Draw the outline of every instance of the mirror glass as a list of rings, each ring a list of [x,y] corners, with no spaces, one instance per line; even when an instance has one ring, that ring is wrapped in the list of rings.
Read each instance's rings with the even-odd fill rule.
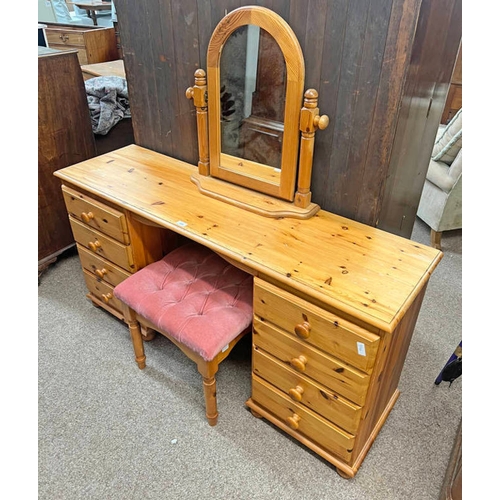
[[[220,103],[221,153],[235,157],[235,164],[231,167],[238,171],[238,166],[248,169],[253,163],[237,162],[238,158],[261,164],[269,169],[269,176],[278,176],[281,169],[286,89],[286,64],[282,51],[274,38],[263,28],[252,24],[241,26],[232,32],[224,45],[220,60]]]

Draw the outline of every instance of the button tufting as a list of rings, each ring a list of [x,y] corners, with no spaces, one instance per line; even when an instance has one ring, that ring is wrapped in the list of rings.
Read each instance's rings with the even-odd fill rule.
[[[253,310],[252,306],[253,282],[252,276],[229,264],[211,250],[196,243],[190,243],[171,252],[160,261],[153,263],[137,272],[115,287],[115,296],[148,320],[160,330],[167,332],[175,339],[198,353],[207,361],[213,359],[218,352],[251,324]]]

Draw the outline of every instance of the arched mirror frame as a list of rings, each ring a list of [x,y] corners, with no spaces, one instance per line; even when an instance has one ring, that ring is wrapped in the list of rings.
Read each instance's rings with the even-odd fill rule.
[[[292,201],[294,197],[300,134],[299,121],[304,85],[304,60],[300,45],[294,33],[286,22],[273,11],[259,6],[249,6],[236,9],[223,18],[214,30],[208,46],[207,61],[208,109],[210,175],[284,200]],[[222,50],[230,35],[238,28],[250,24],[255,25],[267,31],[275,40],[282,51],[286,66],[286,79],[283,141],[282,145],[281,168],[278,176],[272,167],[227,155],[222,152],[221,141],[220,66]],[[268,172],[273,172],[278,181],[272,179]]]

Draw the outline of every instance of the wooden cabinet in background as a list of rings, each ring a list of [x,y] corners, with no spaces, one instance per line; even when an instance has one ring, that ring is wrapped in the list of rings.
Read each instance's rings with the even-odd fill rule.
[[[76,50],[62,51],[38,46],[38,262],[39,271],[55,260],[59,254],[74,244],[73,238],[59,182],[53,175],[55,171],[72,164],[86,160],[96,155],[96,149],[83,80]]]
[[[77,50],[80,65],[99,63],[119,59],[115,29],[111,27],[80,26],[55,23],[46,23],[47,27],[45,30],[48,47],[60,50]]]

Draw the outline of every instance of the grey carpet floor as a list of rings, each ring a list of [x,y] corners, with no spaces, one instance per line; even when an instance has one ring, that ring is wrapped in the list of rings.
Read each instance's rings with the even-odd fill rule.
[[[444,257],[430,280],[400,381],[401,395],[355,478],[348,480],[341,478],[332,466],[264,420],[253,417],[244,404],[251,392],[251,340],[249,336],[237,346],[221,366],[217,378],[218,388],[219,422],[214,428],[206,424],[201,380],[194,364],[166,339],[160,336],[146,344],[147,368],[141,371],[136,366],[126,325],[89,302],[78,258],[73,252],[68,252],[41,276],[38,291],[38,496],[40,500],[104,499],[110,500],[169,499],[257,499],[437,500],[462,414],[462,376],[452,384],[435,385],[434,380],[462,338],[462,234],[460,230],[443,234]],[[411,239],[429,244],[429,228],[417,219]]]

